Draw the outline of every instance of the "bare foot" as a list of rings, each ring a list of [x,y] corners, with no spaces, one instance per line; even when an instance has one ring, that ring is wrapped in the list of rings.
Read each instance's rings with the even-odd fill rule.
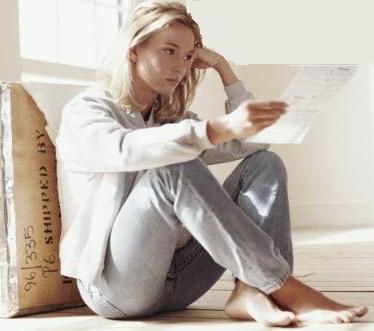
[[[367,312],[368,308],[364,306],[357,307],[341,304],[330,299],[325,296],[320,292],[299,281],[295,277],[290,276],[281,288],[271,293],[271,296],[279,306],[292,311],[296,314],[298,320],[305,323],[349,323],[356,319],[356,318],[364,316]]]
[[[268,296],[256,288],[250,286],[240,281],[238,281],[225,306],[225,314],[231,318],[243,320],[254,320],[268,326],[285,326],[297,321],[294,313],[280,310]]]

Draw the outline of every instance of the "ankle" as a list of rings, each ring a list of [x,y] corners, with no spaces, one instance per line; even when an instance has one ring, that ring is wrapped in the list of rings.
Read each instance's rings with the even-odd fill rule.
[[[281,305],[288,308],[289,307],[296,303],[297,300],[299,296],[297,292],[297,288],[296,279],[290,275],[280,288],[271,293],[270,296],[277,302]]]
[[[235,285],[234,288],[236,290],[240,290],[248,288],[250,288],[250,286],[239,279],[236,279],[234,285]]]

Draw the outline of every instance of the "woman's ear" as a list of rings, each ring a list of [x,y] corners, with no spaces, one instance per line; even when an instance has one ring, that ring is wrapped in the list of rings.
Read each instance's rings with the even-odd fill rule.
[[[134,47],[130,49],[129,57],[131,62],[136,63],[137,61],[137,49],[138,48]]]

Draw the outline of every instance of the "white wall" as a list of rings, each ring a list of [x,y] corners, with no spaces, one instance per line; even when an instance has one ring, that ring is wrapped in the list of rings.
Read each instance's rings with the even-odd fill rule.
[[[247,63],[271,63],[277,61],[285,63],[356,63],[357,59],[368,59],[370,52],[365,39],[353,37],[367,33],[371,21],[364,6],[359,8],[353,3],[348,6],[342,6],[336,1],[326,6],[326,2],[320,1],[306,6],[296,1],[290,1],[286,4],[277,2],[247,1],[227,2],[188,0],[187,6],[195,20],[199,23],[205,45],[221,53],[228,59],[237,63],[234,70],[258,99],[277,97],[296,72],[286,65],[251,64]],[[279,154],[285,162],[289,177],[289,194],[293,226],[356,226],[360,224],[374,225],[374,176],[371,172],[374,168],[374,144],[373,129],[374,97],[370,90],[374,91],[374,67],[371,72],[372,78],[369,84],[369,64],[361,64],[357,74],[341,93],[328,105],[317,119],[301,145],[273,145],[271,149]],[[214,72],[210,72],[206,81],[202,84],[200,93],[193,105],[200,113],[201,117],[210,118],[223,114],[224,92],[218,76]],[[238,162],[210,167],[221,183]],[[353,9],[360,12],[360,20],[353,28],[357,33],[352,33],[352,25],[344,24],[351,15]],[[331,27],[331,13],[335,12],[338,7],[341,18]],[[316,26],[312,21],[317,12],[320,20]]]
[[[369,65],[362,63],[356,76],[336,99],[332,101],[313,125],[310,131],[301,145],[274,145],[271,149],[279,154],[284,161],[288,170],[289,182],[289,194],[293,226],[331,226],[335,225],[352,226],[374,223],[374,176],[372,172],[374,168],[374,137],[373,133],[374,123],[374,92],[370,95],[369,90],[374,91],[374,64],[369,71]],[[19,55],[17,0],[1,0],[0,5],[0,38],[2,42],[2,52],[0,58],[0,80],[14,81],[20,79],[22,71],[34,75],[45,72],[51,73],[50,67],[44,68],[46,64],[22,60]],[[258,99],[276,98],[297,71],[287,65],[265,64],[232,66],[239,77]],[[213,118],[224,113],[224,103],[225,96],[219,76],[210,69],[206,79],[198,90],[197,96],[192,106],[203,118]],[[54,67],[52,74],[60,78],[66,73],[75,74],[80,80],[91,80],[92,73],[68,66]],[[221,183],[238,162],[233,162],[210,167]],[[204,42],[209,45],[209,37],[204,36]],[[369,85],[369,74],[372,78]],[[192,11],[194,18],[196,13]]]
[[[20,79],[21,75],[21,60],[19,54],[18,21],[18,1],[10,0],[0,0],[0,37],[1,43],[0,66],[0,81],[15,81]]]
[[[372,173],[374,168],[373,151],[373,126],[369,87],[369,74],[368,65],[360,65],[356,76],[352,79],[335,99],[330,102],[319,116],[301,145],[287,146],[288,145],[274,146],[273,150],[278,152],[285,161],[290,174],[289,183],[292,215],[294,224],[314,226],[318,225],[325,226],[342,225],[353,226],[361,224],[373,224],[374,208],[374,178]]]
[[[293,226],[340,226],[374,225],[374,176],[371,171],[374,167],[374,143],[373,130],[374,96],[370,92],[370,87],[374,92],[374,67],[370,84],[369,76],[370,72],[368,64],[361,64],[356,75],[341,93],[328,105],[317,119],[301,145],[273,145],[271,149],[279,154],[285,162],[289,177],[289,193],[292,221]],[[332,34],[334,38],[322,38],[334,30],[330,23],[329,15],[318,16],[321,20],[317,26],[310,22],[316,9],[325,7],[321,1],[318,6],[302,6],[295,1],[285,6],[274,1],[269,12],[270,3],[240,1],[236,3],[187,0],[187,6],[195,20],[199,23],[205,45],[223,54],[226,58],[240,65],[233,66],[239,77],[258,99],[276,98],[297,71],[287,65],[246,64],[279,61],[285,63],[356,63],[347,59],[361,59],[360,54],[364,53],[367,59],[368,52],[362,52],[366,42],[347,49],[347,39],[339,36],[353,36],[342,32],[347,26],[342,18],[338,25],[339,29]],[[223,114],[224,92],[218,76],[214,72],[210,72],[201,87],[200,93],[193,105],[196,110],[200,110],[201,117],[210,118]],[[221,183],[238,162],[210,167]],[[342,17],[349,17],[351,8],[339,8]],[[338,5],[331,3],[325,14],[333,12]],[[206,17],[214,5],[214,15]],[[309,33],[308,27],[313,27],[313,37]],[[294,8],[294,12],[290,14],[288,8]],[[369,18],[364,15],[362,22]],[[346,51],[338,51],[342,46]],[[326,49],[326,52],[316,50]],[[366,31],[362,25],[362,31]]]
[[[369,64],[360,65],[357,74],[344,88],[322,111],[302,143],[298,145],[273,145],[271,149],[283,158],[288,171],[290,207],[293,227],[308,226],[342,226],[373,225],[374,209],[374,177],[371,171],[374,167],[373,146],[373,121],[369,89]],[[287,65],[278,65],[255,64],[244,66],[233,66],[234,70],[249,90],[253,92],[257,99],[278,98],[286,85],[294,76],[298,69]],[[223,104],[225,97],[223,87],[218,75],[210,70],[192,106],[203,118],[213,118],[225,112]],[[211,169],[221,183],[239,161],[226,164],[211,166]]]

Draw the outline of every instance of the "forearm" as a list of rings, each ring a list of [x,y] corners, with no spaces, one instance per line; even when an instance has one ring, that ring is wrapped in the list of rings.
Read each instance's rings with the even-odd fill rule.
[[[230,129],[226,116],[222,116],[212,120],[208,120],[207,131],[208,137],[213,144],[217,145],[230,140],[234,138],[234,136]],[[236,82],[239,80],[233,71],[226,59],[224,57],[213,67],[217,72],[219,74],[224,85],[227,86]]]
[[[236,82],[239,80],[238,78],[232,69],[229,63],[223,57],[222,60],[218,62],[216,66],[214,68],[220,76],[222,81],[225,86],[227,86]]]

